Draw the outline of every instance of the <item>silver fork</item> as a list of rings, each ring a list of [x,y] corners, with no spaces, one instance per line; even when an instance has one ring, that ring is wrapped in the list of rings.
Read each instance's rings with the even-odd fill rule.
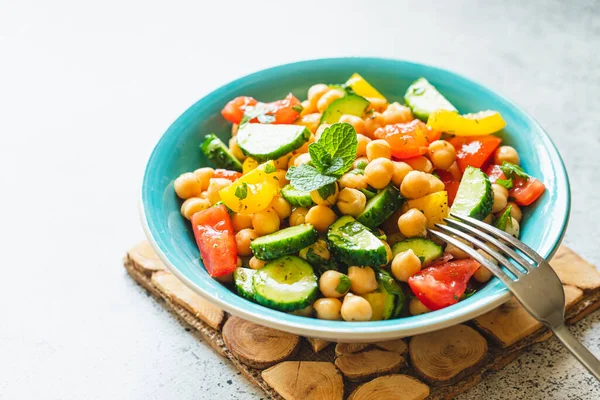
[[[445,218],[446,225],[436,223],[437,230],[428,230],[431,234],[455,246],[468,254],[488,269],[505,284],[511,292],[531,315],[550,329],[562,343],[596,379],[600,381],[600,361],[573,336],[564,324],[565,300],[562,284],[557,275],[547,261],[528,246],[507,233],[479,220],[451,213],[452,218]],[[498,266],[478,252],[450,235],[456,236],[482,250],[499,262]]]

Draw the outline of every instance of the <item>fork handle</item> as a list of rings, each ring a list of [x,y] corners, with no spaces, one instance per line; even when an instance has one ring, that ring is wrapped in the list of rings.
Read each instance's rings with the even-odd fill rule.
[[[563,324],[557,327],[551,329],[555,335],[562,343],[595,378],[600,382],[600,360],[597,358],[575,338],[566,326]]]

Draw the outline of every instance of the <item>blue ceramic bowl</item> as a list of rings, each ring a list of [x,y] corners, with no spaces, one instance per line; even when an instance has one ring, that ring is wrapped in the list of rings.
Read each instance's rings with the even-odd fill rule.
[[[548,259],[559,246],[567,224],[570,208],[570,192],[567,174],[560,156],[552,141],[537,122],[511,102],[498,94],[464,77],[439,68],[397,60],[373,58],[334,58],[299,62],[263,70],[238,79],[212,92],[194,104],[175,121],[160,139],[148,161],[142,187],[141,216],[148,239],[168,268],[188,286],[200,295],[232,314],[259,324],[307,336],[337,341],[368,341],[398,338],[440,329],[475,317],[505,302],[511,295],[496,277],[484,288],[471,297],[450,307],[423,315],[393,320],[356,323],[313,319],[282,313],[245,300],[209,276],[203,266],[188,222],[180,214],[180,201],[173,191],[173,182],[178,175],[208,165],[198,148],[205,134],[213,132],[223,139],[230,138],[230,124],[221,117],[220,109],[235,96],[246,95],[267,101],[279,99],[291,92],[299,98],[305,98],[308,88],[315,83],[331,83],[344,82],[353,72],[358,72],[391,101],[403,101],[403,94],[410,83],[419,77],[424,76],[434,85],[463,113],[492,109],[499,111],[508,124],[500,135],[519,152],[524,169],[544,183],[547,189],[543,196],[533,205],[526,209],[521,227],[521,239]]]

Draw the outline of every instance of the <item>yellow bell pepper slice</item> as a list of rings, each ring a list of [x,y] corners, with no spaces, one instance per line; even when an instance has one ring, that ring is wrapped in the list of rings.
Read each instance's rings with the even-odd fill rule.
[[[471,114],[460,115],[456,112],[440,109],[430,114],[427,125],[435,130],[444,132],[458,136],[482,136],[491,134],[499,131],[505,127],[506,123],[498,112],[490,110]]]
[[[257,168],[259,165],[258,161],[250,157],[249,157],[244,160],[244,161],[242,165],[242,171],[244,175]]]
[[[346,83],[347,86],[351,87],[354,92],[358,95],[364,97],[375,98],[379,98],[385,100],[387,99],[365,80],[362,76],[355,72],[348,80]]]
[[[241,177],[228,186],[219,191],[221,199],[227,207],[236,212],[243,214],[252,214],[263,210],[267,208],[279,190],[279,186],[277,178],[276,169],[272,160],[259,166]]]
[[[403,213],[410,209],[415,208],[423,212],[427,219],[429,228],[433,228],[436,223],[444,223],[443,219],[449,216],[448,205],[448,197],[446,191],[441,191],[416,199],[407,201],[403,206]]]

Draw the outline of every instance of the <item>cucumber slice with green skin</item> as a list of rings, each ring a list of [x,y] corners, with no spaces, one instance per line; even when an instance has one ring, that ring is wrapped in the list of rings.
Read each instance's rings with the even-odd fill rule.
[[[406,303],[406,297],[403,291],[400,295],[396,295],[394,308],[392,316],[392,318],[400,318],[404,310]]]
[[[392,294],[387,292],[382,286],[373,292],[368,293],[362,296],[370,303],[372,310],[372,321],[379,320],[386,320],[392,318],[394,312],[396,296]]]
[[[242,165],[238,159],[234,157],[225,144],[214,134],[210,134],[205,136],[204,140],[200,147],[201,150],[209,160],[211,162],[218,168],[242,172]]]
[[[414,254],[421,259],[424,267],[429,265],[429,264],[443,255],[443,248],[430,240],[422,238],[410,238],[394,244],[392,248],[394,258],[399,253],[409,250],[413,250]]]
[[[234,277],[234,281],[237,293],[241,296],[249,300],[254,301],[253,276],[257,271],[249,268],[244,268],[240,267],[235,270],[233,275]]]
[[[360,189],[360,190],[366,197],[368,201],[376,196],[376,193],[371,191],[367,189]]]
[[[457,112],[457,110],[440,92],[424,78],[419,78],[408,88],[404,96],[406,103],[411,109],[414,115],[422,121],[427,122],[430,114],[438,109],[442,109]]]
[[[318,289],[317,278],[314,273],[312,266],[304,260],[296,256],[285,256],[272,261],[256,272],[253,277],[253,286],[255,299],[258,303],[270,308],[286,312],[298,310],[304,308],[313,303],[318,294]]]
[[[404,200],[397,188],[390,184],[388,187],[383,189],[376,195],[368,201],[362,213],[357,216],[356,220],[369,228],[374,228],[380,225],[396,211],[400,208]]]
[[[465,171],[462,178],[453,204],[449,212],[471,217],[481,220],[491,213],[493,202],[493,190],[488,176],[480,169],[469,166]]]
[[[303,146],[309,139],[311,133],[306,127],[299,125],[273,124],[266,124],[248,123],[241,126],[237,133],[237,142],[243,153],[259,161],[275,160]]]
[[[343,216],[333,223],[328,230],[327,237],[330,249],[334,257],[339,261],[351,266],[374,266],[385,265],[387,262],[387,252],[383,242],[370,232],[368,228],[363,225],[350,216]]]
[[[271,234],[260,237],[252,241],[250,247],[255,257],[260,260],[272,260],[285,255],[296,253],[316,242],[318,238],[318,234],[315,228],[310,224],[302,224],[285,228]]]
[[[291,184],[287,184],[286,186],[281,189],[281,194],[283,198],[289,202],[292,206],[299,207],[311,207],[314,203],[310,195],[310,192],[296,189]]]
[[[370,103],[368,100],[361,96],[354,94],[348,94],[348,95],[333,101],[324,111],[320,121],[320,124],[326,123],[331,124],[337,123],[343,115],[353,115],[358,117],[362,117]]]

